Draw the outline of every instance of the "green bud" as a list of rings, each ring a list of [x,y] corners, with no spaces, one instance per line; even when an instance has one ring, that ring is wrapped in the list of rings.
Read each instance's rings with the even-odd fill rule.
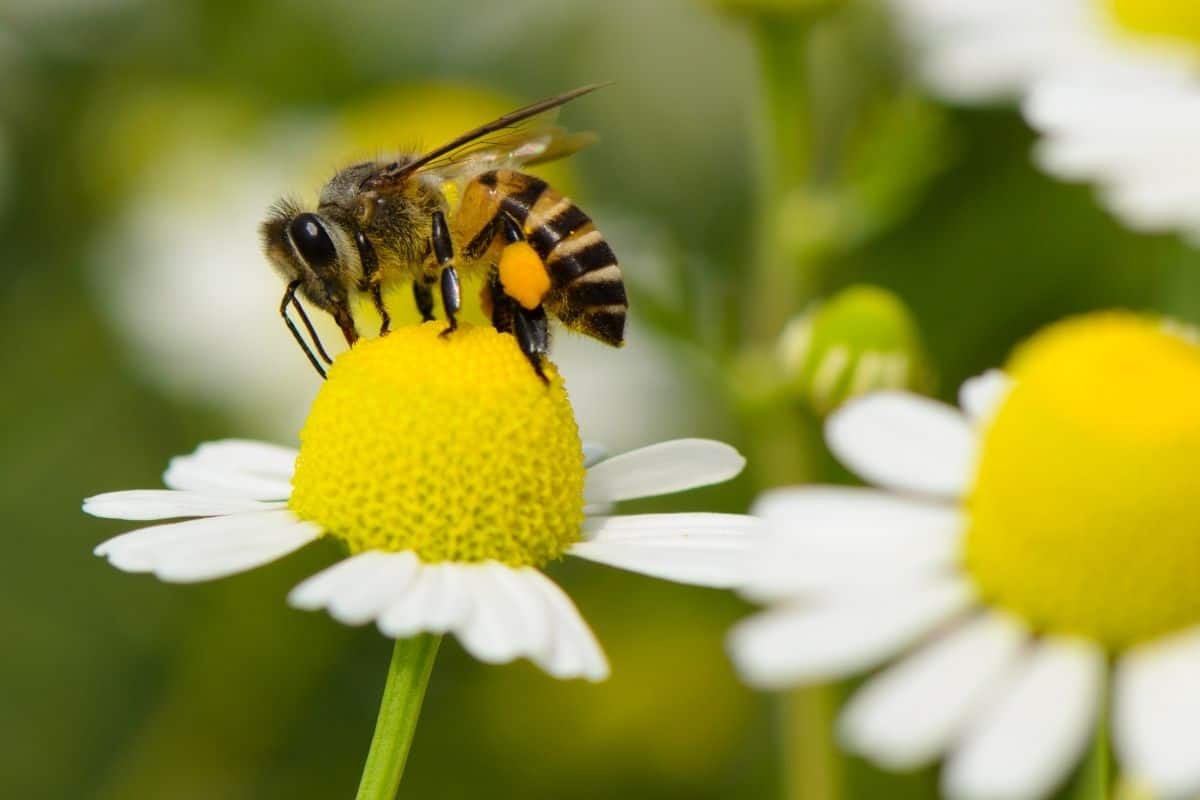
[[[815,304],[791,320],[780,335],[777,347],[778,361],[792,389],[820,415],[828,414],[850,398],[881,389],[905,389],[925,392],[932,388],[932,375],[921,342],[918,328],[909,310],[896,295],[879,287],[860,285],[844,289],[826,301]]]

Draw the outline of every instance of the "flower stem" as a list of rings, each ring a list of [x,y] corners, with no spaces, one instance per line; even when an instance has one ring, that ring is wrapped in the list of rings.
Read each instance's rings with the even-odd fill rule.
[[[754,278],[751,288],[748,327],[749,341],[760,347],[774,341],[789,314],[805,302],[801,267],[789,258],[781,240],[781,210],[793,192],[804,186],[809,178],[812,142],[808,60],[809,56],[808,41],[813,21],[805,17],[783,18],[768,16],[751,21],[758,56],[761,85],[761,119],[759,132],[757,245],[754,257]]]
[[[790,800],[829,800],[842,796],[842,762],[838,755],[831,733],[836,709],[836,688],[830,685],[795,689],[783,698],[783,730],[782,734],[784,797]]]
[[[426,634],[396,641],[381,702],[375,730],[357,794],[357,800],[394,800],[399,786],[441,637]]]
[[[749,289],[743,355],[770,352],[789,316],[805,306],[816,295],[818,264],[810,258],[801,258],[783,241],[783,209],[797,193],[811,189],[815,135],[810,42],[817,15],[764,15],[751,23],[759,64],[762,96],[759,138],[757,243]],[[784,794],[790,800],[832,800],[840,795],[841,762],[833,742],[832,727],[837,688],[820,686],[798,689],[782,699],[782,745]],[[765,486],[812,480],[815,471],[811,450],[801,444],[805,419],[787,420],[797,429],[795,437],[780,432],[781,415],[795,414],[790,408],[777,408],[768,426],[756,425],[753,415],[744,415],[749,428],[751,453],[765,460],[759,471]],[[783,442],[791,444],[785,453],[778,446]]]

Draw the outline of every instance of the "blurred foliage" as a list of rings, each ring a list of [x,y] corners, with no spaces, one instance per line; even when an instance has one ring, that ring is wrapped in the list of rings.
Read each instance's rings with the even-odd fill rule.
[[[342,112],[395,85],[471,84],[527,100],[596,80],[617,83],[570,109],[571,126],[598,130],[603,142],[577,158],[577,180],[602,222],[607,209],[642,224],[671,257],[665,275],[639,275],[639,264],[625,260],[634,307],[690,370],[693,393],[721,398],[722,348],[756,307],[741,305],[755,230],[751,117],[758,93],[750,35],[736,21],[692,0],[465,3],[181,0],[62,0],[48,6],[21,0],[0,7],[0,244],[4,435],[0,449],[0,507],[10,550],[0,564],[0,621],[7,653],[0,665],[0,796],[36,798],[341,797],[355,784],[370,733],[390,645],[372,630],[353,630],[285,606],[287,588],[336,556],[320,546],[271,567],[210,585],[180,588],[118,573],[90,555],[91,546],[122,527],[82,517],[78,501],[88,493],[156,484],[168,457],[206,439],[259,431],[166,395],[131,368],[97,297],[94,245],[124,208],[134,177],[155,163],[158,147],[191,135],[223,145],[312,112]],[[1155,308],[1200,323],[1200,257],[1174,240],[1126,233],[1099,210],[1086,190],[1053,183],[1031,169],[1029,133],[1010,111],[960,112],[934,107],[907,84],[898,58],[854,59],[851,34],[877,42],[887,29],[855,23],[823,44],[828,113],[842,114],[834,100],[862,90],[876,97],[827,151],[837,191],[794,195],[782,211],[796,258],[819,258],[822,292],[866,281],[895,293],[912,312],[945,396],[969,375],[1001,360],[1015,341],[1063,314],[1101,307]],[[770,701],[739,686],[723,654],[722,633],[746,608],[726,594],[670,585],[574,562],[553,568],[594,626],[612,661],[615,677],[602,686],[555,682],[524,663],[500,668],[473,663],[454,645],[442,649],[403,790],[411,797],[732,798],[768,796],[779,785],[777,716]],[[648,509],[744,509],[761,483],[789,479],[767,461],[730,486],[640,505]],[[805,473],[838,477],[808,419],[772,416],[759,423],[787,454],[816,465]],[[859,766],[847,786],[853,796],[927,797],[928,779],[895,781]],[[701,435],[760,436],[732,420],[733,405]],[[312,169],[321,175],[335,156],[314,151]]]

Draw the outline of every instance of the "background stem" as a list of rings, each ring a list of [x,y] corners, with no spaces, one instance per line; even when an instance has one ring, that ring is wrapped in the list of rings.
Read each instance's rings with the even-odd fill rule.
[[[396,641],[381,702],[375,730],[357,794],[357,800],[393,800],[398,789],[441,637],[426,634]]]
[[[797,193],[808,190],[812,181],[814,123],[810,43],[815,17],[767,15],[751,21],[760,68],[761,111],[759,135],[757,237],[753,274],[747,305],[743,356],[770,351],[790,315],[804,308],[815,297],[817,263],[798,258],[783,242],[782,211]],[[785,796],[791,800],[831,800],[840,796],[842,764],[833,742],[832,728],[837,692],[832,685],[796,689],[781,698],[783,778]],[[768,425],[755,424],[754,414],[745,418],[750,447],[763,488],[817,478],[806,441],[811,439],[812,420],[788,406],[775,409]]]
[[[757,238],[754,266],[754,279],[749,298],[747,329],[749,343],[761,347],[773,342],[789,315],[802,306],[807,299],[799,296],[802,286],[799,266],[787,254],[781,240],[780,221],[781,211],[792,193],[802,188],[808,180],[812,143],[807,39],[812,25],[810,19],[767,16],[752,21],[752,29],[760,65],[761,111],[759,132]]]

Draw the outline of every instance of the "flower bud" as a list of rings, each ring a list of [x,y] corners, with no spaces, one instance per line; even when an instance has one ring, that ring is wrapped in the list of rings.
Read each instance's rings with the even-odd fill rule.
[[[827,414],[852,397],[882,389],[904,389],[927,392],[932,386],[932,377],[916,323],[907,307],[896,295],[879,287],[860,285],[847,288],[825,301],[817,303],[791,320],[780,335],[777,347],[778,362],[792,388],[817,414]]]

